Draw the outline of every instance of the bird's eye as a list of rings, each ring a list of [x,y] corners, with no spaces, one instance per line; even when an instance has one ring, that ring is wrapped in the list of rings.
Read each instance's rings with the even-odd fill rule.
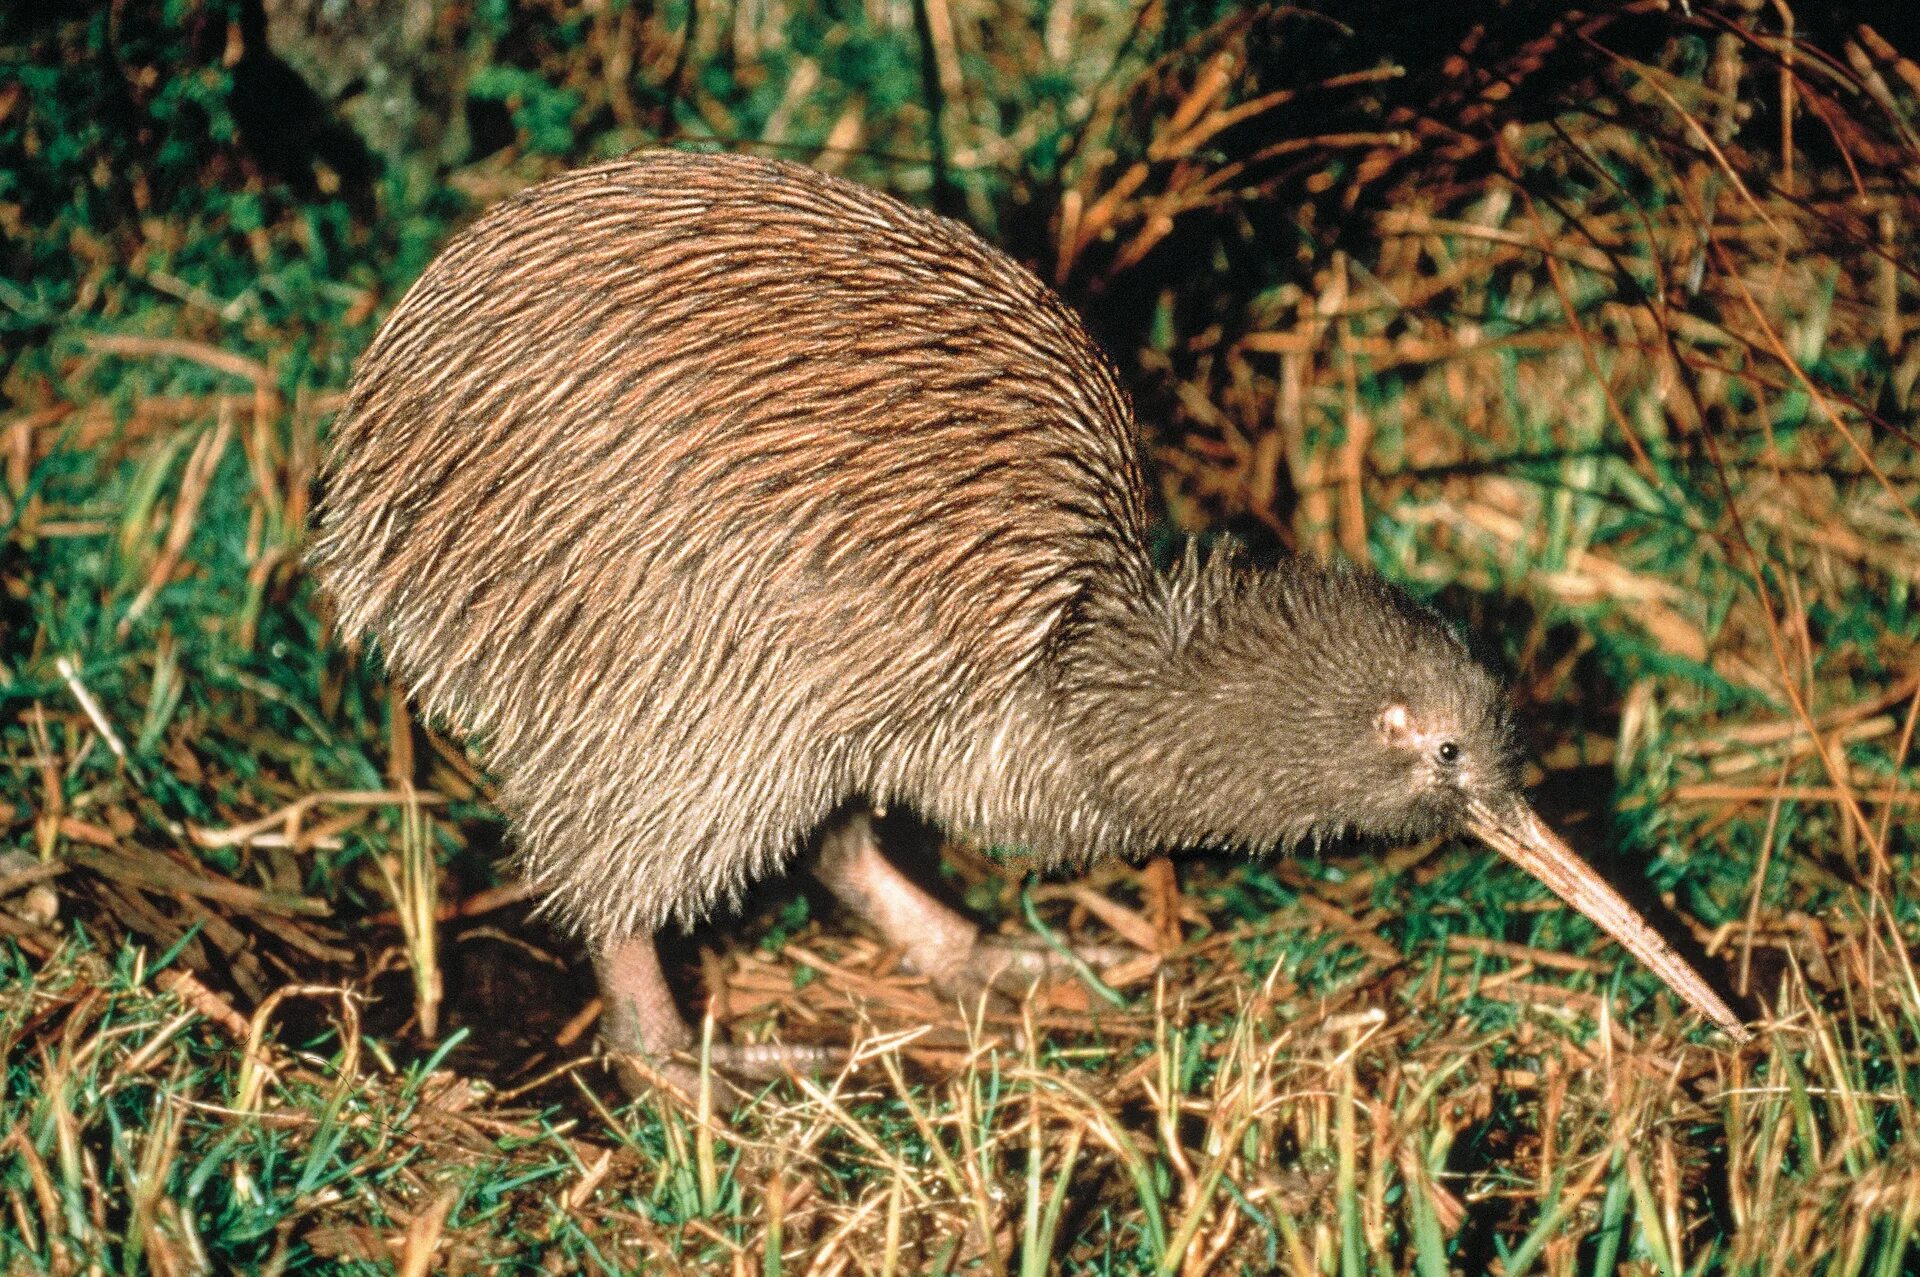
[[[1445,741],[1438,746],[1437,757],[1441,763],[1449,765],[1456,763],[1460,756],[1460,748],[1454,741]]]

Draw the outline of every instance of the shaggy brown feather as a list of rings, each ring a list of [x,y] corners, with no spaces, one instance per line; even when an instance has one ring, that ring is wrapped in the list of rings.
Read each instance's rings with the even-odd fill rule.
[[[484,741],[530,872],[567,916],[597,936],[692,920],[778,866],[803,835],[850,795],[918,802],[927,812],[1057,856],[1114,844],[1125,832],[1065,754],[1041,689],[1049,646],[1074,600],[1099,587],[1141,593],[1152,587],[1129,415],[1112,371],[1074,318],[1034,277],[957,226],[863,189],[773,161],[660,152],[571,173],[502,202],[456,239],[408,294],[361,361],[336,432],[313,563],[340,602],[343,629],[375,633],[390,665],[435,717]]]
[[[437,719],[476,736],[497,776],[528,874],[603,953],[670,922],[689,923],[779,867],[830,814],[852,802],[900,803],[992,842],[1025,845],[1051,863],[1181,844],[1282,847],[1347,830],[1405,839],[1472,826],[1581,904],[1726,1024],[1733,1018],[1627,907],[1545,832],[1519,799],[1512,726],[1503,692],[1435,615],[1374,578],[1293,561],[1266,575],[1191,557],[1166,575],[1152,568],[1132,419],[1114,371],[1072,313],[1031,274],[960,226],[847,182],[767,159],[658,152],[565,174],[502,202],[452,243],[404,298],[359,364],[334,440],[312,563],[339,600],[343,628],[376,634],[390,666]]]

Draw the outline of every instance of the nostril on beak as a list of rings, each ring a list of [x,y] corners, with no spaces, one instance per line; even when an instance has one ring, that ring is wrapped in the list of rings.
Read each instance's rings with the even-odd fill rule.
[[[1534,876],[1568,904],[1605,930],[1695,1009],[1740,1042],[1750,1041],[1752,1034],[1700,974],[1667,943],[1632,906],[1599,876],[1573,849],[1550,830],[1523,800],[1498,808],[1476,799],[1470,803],[1468,827],[1478,838]]]

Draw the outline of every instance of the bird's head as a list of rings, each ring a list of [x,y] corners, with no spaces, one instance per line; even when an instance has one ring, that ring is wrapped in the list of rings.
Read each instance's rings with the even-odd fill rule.
[[[1298,559],[1269,574],[1249,573],[1219,558],[1175,573],[1155,644],[1164,655],[1147,677],[1119,680],[1095,703],[1141,706],[1131,733],[1120,720],[1094,728],[1127,745],[1107,769],[1116,788],[1135,810],[1170,814],[1170,838],[1259,846],[1314,842],[1343,833],[1402,843],[1469,833],[1527,871],[1620,942],[1686,1000],[1739,1040],[1747,1036],[1737,1019],[1700,976],[1589,865],[1537,817],[1523,795],[1518,737],[1507,690],[1437,614],[1371,574],[1319,567]]]
[[[1405,842],[1464,830],[1476,808],[1505,809],[1521,792],[1521,755],[1510,699],[1504,686],[1437,615],[1372,577],[1343,573],[1293,581],[1293,633],[1322,654],[1308,678],[1268,677],[1268,711],[1276,722],[1304,721],[1313,725],[1295,738],[1311,742],[1323,763],[1320,804],[1333,822],[1365,836]],[[1278,637],[1273,665],[1292,664],[1278,655]]]
[[[1615,938],[1690,1004],[1740,1041],[1749,1037],[1743,1025],[1694,968],[1676,953],[1645,919],[1537,816],[1523,795],[1517,734],[1507,691],[1437,615],[1375,579],[1355,574],[1315,572],[1308,592],[1322,596],[1311,617],[1320,643],[1346,660],[1334,699],[1348,701],[1349,799],[1355,829],[1376,834],[1470,834],[1525,870]],[[1366,743],[1355,742],[1354,719],[1367,722]]]

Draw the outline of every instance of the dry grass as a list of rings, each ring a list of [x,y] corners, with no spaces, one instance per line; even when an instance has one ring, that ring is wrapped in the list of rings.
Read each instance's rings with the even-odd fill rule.
[[[780,0],[741,1],[689,25],[669,11],[589,8],[579,45],[540,55],[604,150],[672,131],[782,150],[943,203],[996,232],[1083,305],[1135,381],[1173,524],[1370,561],[1461,615],[1515,672],[1549,815],[1690,939],[1763,1030],[1739,1051],[1694,1032],[1668,997],[1524,879],[1463,848],[1350,849],[1325,860],[1106,867],[1080,883],[1022,884],[1018,860],[950,847],[950,887],[1005,930],[1044,925],[1139,954],[1103,972],[1123,1006],[1072,985],[1039,990],[1017,1022],[966,1022],[870,942],[776,890],[678,955],[707,985],[715,1033],[859,1043],[857,1070],[775,1088],[736,1109],[702,1095],[623,1106],[588,1052],[595,1008],[576,953],[526,919],[524,892],[488,878],[500,835],[485,777],[328,635],[297,569],[315,457],[349,357],[402,283],[344,269],[305,295],[289,262],[333,232],[296,201],[255,229],[152,214],[139,235],[72,232],[73,305],[3,383],[0,586],[5,936],[0,1251],[11,1271],[472,1270],[849,1273],[1899,1273],[1912,1269],[1920,1207],[1915,738],[1920,716],[1920,470],[1914,408],[1920,369],[1920,67],[1865,26],[1788,39],[1781,7],[1612,5],[1570,18],[1499,14],[1436,54],[1387,16],[1354,33],[1294,11],[1239,11],[1205,23],[1159,7],[873,0],[840,44],[804,45]],[[250,255],[264,282],[227,298],[166,268],[204,238]],[[520,145],[460,167],[446,185],[488,199],[563,162]],[[853,48],[925,54],[906,96],[846,70]],[[418,270],[422,233],[375,242]]]

